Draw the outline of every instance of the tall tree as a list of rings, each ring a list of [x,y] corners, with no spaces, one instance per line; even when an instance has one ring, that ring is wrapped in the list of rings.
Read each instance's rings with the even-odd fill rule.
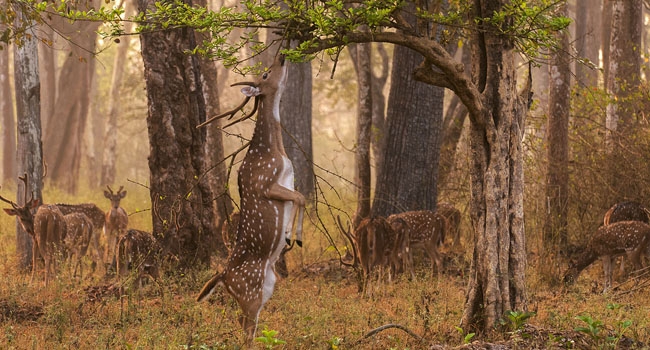
[[[90,101],[91,82],[94,76],[96,39],[96,31],[101,23],[93,21],[77,21],[73,23],[66,21],[61,21],[57,31],[67,39],[65,51],[66,55],[59,75],[55,108],[51,118],[50,126],[55,124],[59,127],[48,127],[44,136],[44,147],[49,176],[52,182],[68,192],[74,193],[77,188],[82,156],[82,147]],[[100,1],[94,0],[79,6],[78,10],[87,10],[99,7]]]
[[[371,43],[353,44],[349,47],[354,64],[357,78],[357,90],[358,94],[357,115],[357,128],[356,132],[357,138],[355,150],[355,183],[357,187],[357,210],[354,216],[352,226],[357,227],[361,220],[370,216],[371,210],[371,177],[370,156],[373,114],[372,74]]]
[[[609,69],[606,89],[611,98],[607,106],[606,125],[606,142],[610,155],[610,186],[616,193],[612,201],[621,198],[635,198],[635,189],[627,183],[617,174],[623,166],[619,152],[621,148],[621,141],[632,135],[639,115],[634,97],[638,92],[640,82],[641,64],[641,42],[643,26],[643,0],[617,0],[613,2],[612,23],[612,30],[610,42]]]
[[[100,183],[101,187],[114,184],[116,180],[116,168],[118,148],[118,118],[121,113],[120,89],[122,85],[127,56],[131,41],[129,36],[124,36],[119,41],[115,55],[109,95],[108,118],[105,129],[103,153],[101,168],[101,178]],[[134,4],[130,1],[126,1],[124,5],[125,16],[130,16],[134,11]],[[125,32],[131,32],[133,23],[125,23]]]
[[[579,57],[589,60],[583,64],[577,62],[575,76],[577,82],[585,86],[597,86],[598,82],[598,72],[601,38],[602,0],[583,0],[581,1],[576,1],[575,40],[575,48]]]
[[[16,180],[16,127],[14,117],[15,117],[13,101],[13,97],[11,92],[10,75],[10,64],[8,45],[4,45],[0,51],[0,113],[2,113],[2,147],[4,151],[3,156],[3,178],[4,182]]]
[[[393,62],[399,62],[399,64],[393,64],[391,85],[388,103],[386,131],[386,143],[383,152],[383,168],[378,170],[378,176],[372,208],[372,214],[386,216],[394,213],[411,210],[435,210],[437,194],[437,171],[441,136],[442,104],[444,93],[442,88],[423,83],[415,80],[412,73],[423,61],[421,54],[407,47],[397,46],[394,52]]]
[[[16,15],[16,27],[25,26],[25,36],[17,42],[14,52],[14,72],[16,99],[17,119],[17,170],[20,175],[26,175],[26,182],[18,182],[17,191],[17,203],[21,205],[25,204],[24,198],[31,198],[25,194],[31,194],[42,203],[43,173],[43,157],[41,137],[40,100],[40,84],[38,64],[38,40],[34,28],[29,25],[31,21],[29,15],[19,11]],[[16,251],[18,255],[20,268],[28,268],[32,260],[32,239],[22,228],[20,224],[16,223],[17,240]]]
[[[547,160],[546,183],[546,211],[547,215],[544,226],[544,235],[545,253],[549,253],[548,260],[557,257],[552,253],[567,247],[568,191],[569,177],[568,159],[569,155],[568,134],[570,107],[570,85],[571,81],[570,58],[566,52],[570,51],[569,35],[567,31],[558,32],[560,46],[560,50],[552,54],[549,66],[550,72],[549,101],[547,135]],[[567,5],[563,4],[558,13],[567,15]],[[544,266],[552,266],[552,264],[540,264]]]
[[[205,149],[206,129],[195,127],[206,120],[205,104],[198,58],[185,54],[196,47],[194,30],[187,27],[168,29],[147,27],[140,35],[144,65],[148,104],[147,122],[151,152],[149,158],[153,232],[169,253],[178,257],[180,267],[189,267],[198,263],[209,264],[212,246],[204,243],[212,241],[214,233],[214,204],[209,184],[203,177],[206,172],[206,154]],[[138,10],[151,16],[156,15],[154,0],[138,0]]]

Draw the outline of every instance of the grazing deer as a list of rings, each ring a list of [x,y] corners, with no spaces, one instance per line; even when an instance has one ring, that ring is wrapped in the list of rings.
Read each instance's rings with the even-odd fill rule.
[[[7,214],[13,216],[17,216],[22,227],[33,238],[32,261],[32,271],[30,284],[33,280],[39,259],[41,256],[45,263],[45,286],[49,284],[50,271],[56,271],[56,263],[59,255],[64,247],[64,241],[66,234],[66,226],[63,215],[55,205],[39,205],[39,201],[34,199],[33,194],[31,199],[25,201],[25,205],[21,206],[0,196],[0,200],[12,205],[11,209],[6,208],[4,209]]]
[[[460,211],[451,204],[446,202],[439,202],[437,205],[437,213],[444,217],[447,223],[447,227],[445,231],[445,235],[441,235],[440,244],[444,244],[446,234],[451,234],[453,241],[453,246],[458,246],[460,243],[460,231],[461,215]]]
[[[294,189],[294,177],[293,166],[287,155],[283,146],[279,111],[280,99],[286,84],[287,68],[283,54],[279,55],[269,69],[263,73],[253,82],[238,83],[235,85],[247,85],[241,91],[247,96],[243,103],[234,110],[212,118],[198,127],[202,126],[218,118],[234,114],[246,105],[250,98],[255,97],[255,105],[252,112],[239,120],[249,118],[260,107],[253,135],[246,155],[241,165],[238,176],[239,191],[241,200],[240,211],[240,218],[235,241],[224,271],[216,274],[204,285],[197,298],[199,302],[207,298],[219,286],[223,286],[237,301],[243,312],[239,320],[247,336],[247,343],[251,342],[256,331],[260,311],[272,295],[276,281],[275,264],[286,244],[290,242],[294,223],[296,219],[295,242],[302,246],[302,222],[304,213],[305,197]]]
[[[125,232],[128,224],[128,216],[125,210],[120,206],[120,202],[126,195],[127,191],[122,191],[123,187],[122,185],[116,194],[109,186],[107,186],[108,191],[104,190],[104,196],[111,201],[111,208],[105,213],[105,221],[104,232],[106,236],[107,242],[105,253],[105,261],[113,267],[115,264],[115,248],[118,241]]]
[[[66,224],[67,232],[65,239],[65,243],[68,249],[73,265],[74,263],[73,277],[76,276],[77,268],[79,268],[80,278],[83,278],[83,272],[82,259],[85,255],[92,240],[93,236],[94,226],[90,218],[88,218],[85,214],[78,212],[74,212],[63,216]]]
[[[639,203],[630,201],[614,204],[604,215],[603,224],[606,225],[612,224],[621,221],[640,221],[646,223],[650,223],[648,213],[648,209]]]
[[[129,229],[120,239],[117,245],[117,267],[118,275],[121,279],[126,277],[130,271],[134,271],[134,278],[133,285],[136,289],[142,287],[142,283],[145,277],[151,278],[155,280],[159,278],[159,260],[161,252],[161,247],[151,233],[134,229]]]
[[[564,275],[563,281],[568,284],[574,283],[581,271],[593,263],[596,259],[600,258],[603,264],[603,268],[605,277],[605,286],[604,291],[606,291],[611,287],[612,275],[612,259],[618,255],[627,254],[637,269],[641,267],[640,255],[646,250],[650,239],[650,225],[639,221],[621,221],[605,226],[601,226],[591,238],[585,249],[579,256],[577,260],[571,262],[568,269]]]
[[[238,224],[239,224],[240,214],[239,212],[233,212],[230,217],[224,220],[222,227],[222,239],[227,250],[229,255],[236,240]],[[277,274],[283,278],[287,278],[289,274],[286,262],[286,254],[292,247],[287,245],[283,249],[278,260],[275,265],[275,270]]]
[[[100,242],[101,232],[104,228],[105,224],[105,212],[96,205],[92,203],[70,204],[57,203],[56,205],[60,210],[64,216],[74,213],[84,214],[91,222],[93,228],[89,244],[92,249],[93,257],[92,269],[95,270],[95,266],[103,261],[102,254],[100,247]]]
[[[442,274],[443,263],[438,248],[441,236],[444,237],[447,224],[445,218],[441,215],[431,211],[422,210],[418,211],[411,211],[390,215],[387,219],[390,224],[399,218],[405,221],[409,229],[409,255],[412,255],[413,248],[423,247],[431,260],[432,268],[437,267],[438,274]],[[413,259],[409,257],[410,262]]]

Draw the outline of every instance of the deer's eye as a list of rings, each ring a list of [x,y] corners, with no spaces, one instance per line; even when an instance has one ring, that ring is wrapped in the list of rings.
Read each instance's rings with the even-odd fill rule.
[[[268,72],[267,72],[263,73],[262,79],[263,78],[265,81],[268,77]]]

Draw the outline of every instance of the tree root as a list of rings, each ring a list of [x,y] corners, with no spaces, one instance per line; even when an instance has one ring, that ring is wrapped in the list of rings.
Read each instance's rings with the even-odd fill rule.
[[[418,340],[418,342],[422,342],[426,339],[417,334],[406,327],[398,324],[388,324],[381,326],[374,329],[365,334],[365,335],[354,343],[353,346],[360,344],[364,340],[368,338],[372,337],[381,332],[388,329],[392,328],[396,328],[403,331],[412,337]]]

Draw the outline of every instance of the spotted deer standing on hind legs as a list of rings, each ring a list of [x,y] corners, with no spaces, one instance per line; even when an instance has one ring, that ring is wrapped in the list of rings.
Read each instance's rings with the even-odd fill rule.
[[[200,127],[218,118],[232,116],[246,105],[251,98],[255,98],[254,110],[239,120],[250,118],[259,109],[254,131],[248,150],[239,170],[238,181],[241,203],[240,218],[235,241],[224,271],[217,273],[204,285],[197,298],[199,302],[205,299],[219,286],[223,286],[237,301],[242,310],[239,321],[247,336],[247,343],[251,342],[256,331],[260,311],[272,295],[276,279],[274,266],[286,244],[290,243],[294,223],[296,219],[295,240],[298,245],[302,245],[302,225],[305,203],[305,197],[294,189],[294,175],[292,163],[287,156],[282,140],[279,110],[280,99],[286,84],[287,72],[284,56],[278,55],[269,69],[264,72],[253,82],[241,82],[233,85],[246,85],[241,91],[247,96],[243,103],[232,111],[214,117],[197,127]]]

